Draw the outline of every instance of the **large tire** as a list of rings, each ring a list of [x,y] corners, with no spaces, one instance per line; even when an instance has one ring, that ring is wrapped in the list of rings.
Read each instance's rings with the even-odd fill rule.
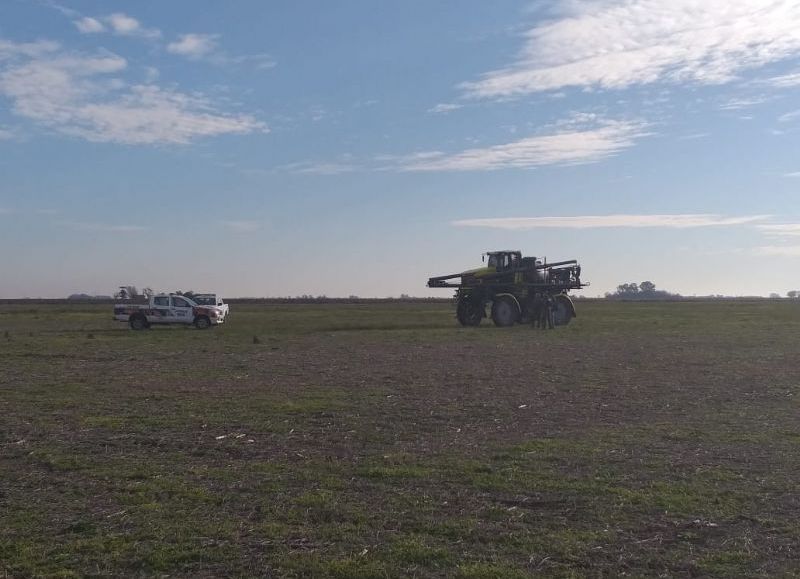
[[[148,325],[146,318],[142,314],[137,314],[129,317],[129,324],[131,329],[138,331],[142,330],[147,329]]]
[[[211,323],[210,319],[206,316],[199,316],[194,319],[194,324],[197,329],[207,329],[211,327]]]
[[[570,300],[565,296],[555,296],[554,301],[553,322],[555,326],[564,326],[568,325],[574,315]]]
[[[493,302],[491,316],[495,325],[499,327],[506,327],[513,326],[519,319],[520,312],[516,303],[510,297],[500,297]]]
[[[457,306],[457,319],[462,326],[473,327],[478,326],[484,316],[483,308],[476,301],[469,299],[460,299]]]

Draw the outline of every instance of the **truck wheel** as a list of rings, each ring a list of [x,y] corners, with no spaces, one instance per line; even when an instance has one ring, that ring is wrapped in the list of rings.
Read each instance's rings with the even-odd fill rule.
[[[210,319],[206,316],[198,316],[194,321],[195,327],[199,329],[208,329],[211,325]]]
[[[572,318],[573,314],[569,298],[564,298],[561,296],[555,296],[554,300],[555,302],[553,316],[553,321],[555,326],[564,326],[568,325]]]
[[[146,329],[148,326],[147,321],[145,317],[141,315],[134,315],[129,318],[129,322],[130,328],[137,331]]]
[[[499,327],[508,327],[513,325],[519,319],[519,311],[515,303],[510,299],[506,297],[501,297],[493,302],[491,316],[495,325]]]
[[[468,299],[463,299],[458,301],[457,312],[457,319],[462,326],[479,326],[484,315],[484,312],[480,306],[475,301]]]

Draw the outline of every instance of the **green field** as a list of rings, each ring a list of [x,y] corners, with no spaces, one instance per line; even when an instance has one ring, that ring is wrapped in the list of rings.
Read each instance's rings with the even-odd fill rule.
[[[800,306],[788,301],[624,303],[580,301],[578,319],[554,332],[526,328],[458,328],[448,304],[233,305],[229,325],[205,331],[175,327],[135,332],[111,319],[110,306],[0,305],[0,572],[12,577],[131,576],[417,577],[640,576],[795,576],[800,574]]]

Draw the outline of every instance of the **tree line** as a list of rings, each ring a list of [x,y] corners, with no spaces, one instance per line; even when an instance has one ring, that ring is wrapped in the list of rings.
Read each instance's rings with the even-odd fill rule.
[[[657,289],[655,284],[649,280],[638,283],[625,283],[618,285],[614,292],[605,292],[605,299],[629,299],[640,300],[663,299],[674,299],[683,297],[679,294]]]

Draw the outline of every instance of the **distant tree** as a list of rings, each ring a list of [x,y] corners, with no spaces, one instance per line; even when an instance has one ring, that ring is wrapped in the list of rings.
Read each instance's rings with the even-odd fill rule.
[[[795,299],[799,297],[800,297],[800,292],[797,290],[792,290],[787,292],[787,297],[791,299]]]
[[[619,299],[642,300],[655,299],[680,298],[680,294],[673,294],[663,290],[657,290],[655,284],[650,281],[643,281],[640,283],[626,283],[618,285],[615,292],[605,294],[606,299]]]
[[[88,300],[92,298],[93,297],[89,295],[84,293],[79,293],[77,294],[72,294],[66,299],[71,300]]]
[[[142,294],[149,299],[151,297],[155,294],[154,290],[150,287],[146,287],[142,289]]]
[[[621,294],[635,294],[639,292],[639,287],[637,283],[632,282],[628,283],[622,284],[617,287],[617,292]]]
[[[617,286],[616,290],[615,295],[622,297],[627,297],[632,296],[639,293],[639,288],[638,284],[634,283],[625,283]]]
[[[779,299],[780,297],[781,296],[777,293],[773,293],[775,292],[769,294],[769,296],[770,299]]]
[[[656,286],[653,282],[649,281],[644,281],[639,284],[639,292],[651,294],[656,291]]]

